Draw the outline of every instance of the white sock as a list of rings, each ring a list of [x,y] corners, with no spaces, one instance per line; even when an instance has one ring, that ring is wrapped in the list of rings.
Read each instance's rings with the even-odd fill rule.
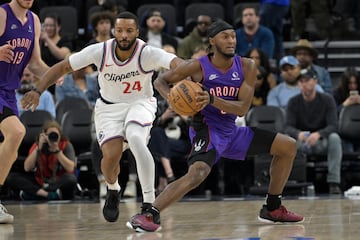
[[[121,189],[119,184],[117,179],[114,183],[110,184],[111,183],[106,182],[109,190],[115,190],[120,191],[120,189]]]
[[[133,181],[136,182],[137,180],[137,174],[132,173],[130,174],[129,175],[129,181]]]

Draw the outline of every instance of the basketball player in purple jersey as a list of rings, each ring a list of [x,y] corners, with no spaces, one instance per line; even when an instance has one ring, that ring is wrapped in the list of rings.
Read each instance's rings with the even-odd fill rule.
[[[304,217],[289,211],[281,204],[281,195],[292,168],[293,160],[296,154],[296,147],[295,140],[285,135],[255,128],[247,127],[236,127],[235,122],[236,116],[244,116],[248,111],[252,101],[256,76],[256,65],[252,60],[235,56],[236,36],[233,26],[221,20],[211,25],[208,31],[211,54],[196,60],[188,60],[176,68],[161,75],[155,81],[155,86],[164,98],[168,98],[169,90],[168,83],[175,83],[189,76],[195,81],[201,83],[206,90],[198,92],[196,97],[198,105],[202,110],[194,116],[190,133],[192,148],[188,161],[189,169],[186,175],[170,184],[153,202],[153,207],[144,213],[133,216],[127,224],[128,227],[140,232],[151,232],[160,230],[160,212],[171,204],[180,199],[187,193],[201,184],[206,178],[220,157],[224,157],[232,159],[243,160],[247,154],[271,153],[273,157],[270,172],[271,178],[266,201],[259,213],[258,220],[265,222],[302,222]]]
[[[25,128],[18,118],[18,112],[15,94],[15,90],[20,87],[20,81],[24,68],[28,65],[30,69],[38,78],[49,68],[41,59],[39,44],[39,37],[41,28],[39,18],[29,10],[33,4],[33,0],[13,0],[8,4],[0,5],[0,102],[0,130],[5,140],[0,145],[0,191],[13,163],[17,157],[17,152],[20,145],[25,134]],[[4,206],[0,202],[0,223],[12,223],[14,217],[8,213]]]

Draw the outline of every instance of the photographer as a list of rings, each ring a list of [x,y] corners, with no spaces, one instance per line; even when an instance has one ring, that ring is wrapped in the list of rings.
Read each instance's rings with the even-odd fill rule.
[[[20,197],[24,200],[44,200],[73,199],[77,182],[77,178],[74,174],[75,162],[75,152],[72,145],[62,133],[60,125],[55,121],[52,121],[45,123],[37,140],[30,149],[28,157],[24,160],[24,170],[28,173],[11,173],[7,179],[7,183],[10,188],[20,191]]]

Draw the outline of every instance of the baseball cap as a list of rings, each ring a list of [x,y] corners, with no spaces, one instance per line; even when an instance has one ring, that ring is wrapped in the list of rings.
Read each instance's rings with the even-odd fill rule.
[[[313,78],[315,79],[317,78],[316,73],[313,69],[302,69],[301,68],[300,73],[297,79],[299,80],[303,78],[309,79]]]
[[[282,58],[281,59],[279,63],[280,68],[281,68],[285,65],[287,64],[288,65],[295,66],[299,64],[298,60],[293,56],[289,55],[290,56],[285,56]]]

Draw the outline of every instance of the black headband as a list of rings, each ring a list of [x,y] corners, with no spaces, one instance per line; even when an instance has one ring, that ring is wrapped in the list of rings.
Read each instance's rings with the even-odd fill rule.
[[[222,20],[218,20],[214,22],[210,25],[210,26],[208,30],[208,37],[212,37],[211,38],[218,34],[219,32],[230,29],[234,29],[233,26]]]

